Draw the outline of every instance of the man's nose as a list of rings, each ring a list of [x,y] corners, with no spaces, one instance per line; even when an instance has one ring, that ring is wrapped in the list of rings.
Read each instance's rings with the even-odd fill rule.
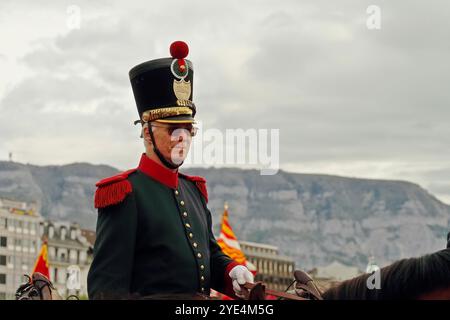
[[[187,129],[175,129],[172,135],[173,140],[178,140],[176,141],[181,142],[187,139],[189,134],[189,133]]]

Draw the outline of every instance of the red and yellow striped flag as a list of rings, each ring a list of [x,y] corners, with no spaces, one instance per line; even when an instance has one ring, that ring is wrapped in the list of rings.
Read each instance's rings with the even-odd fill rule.
[[[228,218],[228,206],[226,202],[224,206],[224,211],[222,219],[221,230],[219,237],[217,240],[218,245],[221,247],[222,251],[233,259],[240,264],[246,266],[255,276],[256,272],[256,267],[247,260],[244,254],[241,249],[236,237],[230,225]],[[231,300],[233,299],[214,290],[211,290],[211,298],[217,298],[223,300]]]
[[[48,254],[48,250],[47,241],[44,241],[41,247],[41,249],[38,257],[35,263],[35,265],[33,269],[33,273],[35,272],[39,272],[45,276],[50,280],[49,271]]]
[[[242,251],[238,241],[230,225],[228,217],[228,206],[226,202],[224,206],[224,211],[222,219],[221,231],[217,242],[221,248],[224,253],[237,262],[245,266],[254,274],[256,273],[256,268],[251,262],[247,260],[243,252]]]

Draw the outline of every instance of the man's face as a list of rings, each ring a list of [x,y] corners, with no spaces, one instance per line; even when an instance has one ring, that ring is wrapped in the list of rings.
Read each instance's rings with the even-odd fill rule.
[[[192,133],[195,129],[192,124],[188,123],[176,124],[170,124],[155,122],[151,122],[149,125],[149,130],[153,130],[153,134],[158,148],[164,158],[168,159],[175,164],[179,164],[183,162],[187,156],[192,140]]]

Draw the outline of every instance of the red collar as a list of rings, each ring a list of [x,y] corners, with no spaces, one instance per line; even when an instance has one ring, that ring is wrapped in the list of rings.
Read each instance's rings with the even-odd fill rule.
[[[157,181],[161,183],[170,188],[175,189],[178,187],[178,171],[174,172],[164,166],[163,166],[146,156],[145,152],[141,157],[139,165],[137,169]]]

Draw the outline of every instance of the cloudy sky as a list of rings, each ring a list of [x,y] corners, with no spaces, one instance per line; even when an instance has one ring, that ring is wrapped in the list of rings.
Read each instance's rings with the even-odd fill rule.
[[[446,1],[367,1],[357,0],[335,1],[312,0],[296,1],[188,1],[17,1],[1,0],[0,8],[0,160],[7,160],[10,151],[14,161],[41,165],[86,162],[111,165],[123,170],[135,166],[143,147],[138,128],[131,125],[137,114],[128,78],[129,68],[150,59],[168,56],[168,47],[173,40],[185,40],[190,46],[189,59],[195,64],[194,98],[204,129],[213,128],[223,131],[228,128],[280,129],[280,169],[296,172],[321,173],[358,177],[408,180],[419,184],[445,202],[450,203],[450,41],[450,4]],[[370,30],[365,23],[370,16],[366,11],[371,4],[380,7],[381,29]]]

